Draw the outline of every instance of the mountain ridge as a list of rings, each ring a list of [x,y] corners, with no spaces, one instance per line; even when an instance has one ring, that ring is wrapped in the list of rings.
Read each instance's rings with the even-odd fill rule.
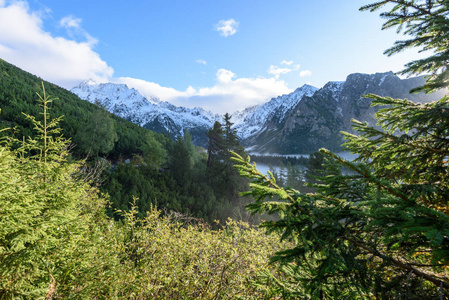
[[[375,124],[374,114],[379,108],[370,107],[371,101],[361,96],[369,93],[396,98],[407,98],[413,101],[424,102],[439,99],[443,93],[425,94],[409,94],[410,89],[424,84],[424,77],[401,79],[390,72],[370,74],[357,73],[349,74],[345,81],[329,81],[321,89],[308,85],[303,85],[291,93],[272,98],[264,104],[250,107],[232,114],[231,121],[243,145],[250,151],[287,154],[309,153],[325,147],[338,152],[343,142],[340,131],[351,131],[351,118]],[[168,133],[173,139],[183,135],[184,129],[190,133],[196,145],[207,146],[207,133],[216,121],[223,122],[223,116],[206,111],[201,108],[191,108],[179,107],[156,98],[147,99],[136,90],[128,88],[125,84],[105,83],[97,84],[89,79],[71,90],[82,99],[98,104],[114,114],[148,129],[161,133]]]
[[[106,83],[97,83],[91,80],[81,82],[78,86],[71,89],[71,91],[82,99],[101,106],[112,113],[145,128],[161,133],[167,133],[174,139],[183,135],[185,129],[192,135],[195,144],[204,146],[207,141],[206,133],[213,125],[214,121],[221,120],[222,116],[204,110],[198,107],[192,108],[178,107],[168,102],[159,99],[155,97],[149,99],[143,96],[135,88],[129,88],[126,84]]]
[[[377,124],[373,114],[380,108],[371,106],[371,100],[361,96],[371,93],[394,98],[405,98],[417,102],[425,102],[437,100],[444,95],[444,90],[431,94],[410,94],[409,92],[412,88],[423,85],[426,80],[422,77],[417,77],[405,79],[401,79],[391,72],[371,74],[355,73],[348,75],[345,81],[339,82],[329,82],[311,96],[304,96],[293,109],[288,112],[282,123],[269,122],[264,124],[262,129],[255,134],[244,139],[243,144],[247,147],[251,147],[252,151],[287,154],[309,153],[324,147],[334,151],[340,151],[343,140],[340,131],[347,131],[352,132],[351,119],[356,119],[360,121],[366,121],[373,125]]]

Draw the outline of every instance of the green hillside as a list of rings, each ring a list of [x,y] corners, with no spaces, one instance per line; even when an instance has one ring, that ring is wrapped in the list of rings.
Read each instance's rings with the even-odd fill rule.
[[[2,127],[15,127],[19,130],[18,134],[26,136],[33,136],[30,123],[21,112],[38,117],[40,111],[38,105],[36,93],[41,91],[43,81],[48,95],[59,100],[52,103],[51,110],[51,117],[63,116],[61,123],[64,136],[71,138],[75,137],[81,127],[85,127],[98,111],[98,107],[88,102],[81,99],[69,91],[51,83],[44,81],[40,78],[18,68],[0,58],[0,106],[2,110],[0,117]],[[134,124],[117,117],[107,112],[103,112],[113,119],[115,129],[118,139],[113,149],[106,154],[113,158],[123,157],[124,158],[131,157],[133,153],[139,153],[148,131]],[[87,154],[85,150],[79,147],[75,147],[73,151],[78,157],[83,157]],[[159,138],[163,140],[164,136]]]
[[[202,149],[197,149],[193,144],[189,133],[175,141],[168,137],[143,128],[113,115],[97,106],[79,98],[71,92],[43,80],[0,59],[0,91],[1,127],[16,128],[15,136],[34,137],[36,133],[31,122],[25,115],[35,116],[37,120],[41,120],[41,109],[37,93],[42,93],[42,82],[48,95],[54,100],[49,105],[51,118],[63,117],[60,123],[63,136],[71,141],[70,152],[74,159],[87,159],[83,171],[89,174],[101,191],[109,195],[111,204],[107,209],[108,215],[120,218],[116,210],[128,211],[131,207],[135,196],[140,218],[145,216],[154,204],[168,212],[175,211],[211,222],[218,220],[224,221],[231,216],[242,218],[246,213],[243,205],[249,200],[242,200],[238,193],[246,189],[247,184],[232,167],[227,151],[233,149],[242,152],[234,132],[230,130],[230,122],[226,131],[220,131],[219,136],[231,131],[232,135],[225,139],[215,151],[218,156],[215,163]],[[2,133],[9,136],[9,130]]]

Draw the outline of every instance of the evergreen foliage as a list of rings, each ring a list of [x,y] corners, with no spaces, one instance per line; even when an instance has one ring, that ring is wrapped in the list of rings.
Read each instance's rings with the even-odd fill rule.
[[[114,159],[131,157],[142,152],[143,142],[147,140],[147,135],[149,131],[113,115],[86,101],[80,99],[72,93],[51,83],[44,82],[47,93],[57,98],[65,100],[55,102],[52,107],[53,114],[57,116],[65,116],[60,121],[61,132],[68,137],[72,137],[73,150],[72,154],[79,158],[83,158],[87,156],[89,149],[99,147],[94,144],[85,142],[95,138],[96,143],[101,146],[99,153]],[[0,119],[0,128],[15,127],[18,135],[36,138],[36,134],[25,115],[38,116],[40,112],[39,103],[34,95],[41,90],[41,79],[22,70],[0,59],[0,105],[2,112]],[[95,123],[98,118],[106,122],[100,124],[103,130],[101,132],[87,131],[88,128],[95,128]],[[161,135],[161,139],[165,138]]]
[[[309,157],[305,165],[307,170],[305,177],[306,181],[313,184],[318,182],[319,181],[318,176],[322,175],[323,165],[325,163],[324,156],[322,153],[318,152],[313,152]]]
[[[326,156],[326,167],[321,178],[322,184],[316,185],[318,192],[313,194],[305,194],[290,188],[284,189],[279,186],[273,176],[263,176],[246,160],[239,156],[235,157],[242,175],[252,178],[251,191],[245,194],[254,196],[256,202],[247,206],[254,213],[276,213],[282,219],[261,224],[270,232],[280,232],[284,239],[297,243],[295,247],[278,253],[271,260],[281,262],[281,268],[290,278],[274,286],[276,290],[292,297],[348,298],[390,298],[403,297],[414,299],[429,299],[448,294],[449,278],[447,271],[449,260],[449,221],[447,203],[449,188],[447,177],[449,165],[448,98],[429,104],[418,104],[405,100],[392,99],[371,95],[374,105],[390,105],[375,114],[385,132],[357,122],[354,127],[360,132],[360,136],[345,133],[347,140],[345,145],[351,152],[360,154],[356,162],[347,161],[324,149],[320,151]],[[342,175],[341,166],[353,171],[352,175]],[[266,282],[273,282],[273,278],[267,277]]]
[[[244,155],[245,151],[239,142],[235,129],[232,128],[231,116],[225,113],[223,125],[217,121],[207,134],[209,138],[208,157],[206,172],[208,185],[211,187],[217,200],[224,206],[219,209],[224,209],[229,212],[231,216],[235,218],[253,222],[258,222],[257,218],[248,219],[249,216],[244,207],[246,201],[239,196],[239,192],[246,190],[248,185],[247,181],[240,177],[238,172],[233,168],[233,164],[230,153],[232,151]]]
[[[403,99],[395,99],[368,94],[373,106],[383,106],[375,115],[381,130],[355,120],[353,127],[359,135],[344,133],[346,140],[344,146],[359,157],[354,161],[348,161],[325,149],[320,150],[324,158],[324,169],[316,184],[317,192],[306,194],[294,189],[279,187],[272,173],[265,177],[246,159],[236,154],[234,158],[242,175],[252,179],[251,188],[245,195],[252,195],[256,201],[247,207],[254,213],[278,214],[281,220],[262,223],[268,232],[279,232],[283,239],[296,243],[294,247],[277,253],[271,260],[279,263],[279,269],[286,277],[281,280],[269,274],[261,278],[261,283],[271,286],[274,292],[282,293],[285,298],[295,297],[329,299],[351,298],[379,298],[432,299],[449,297],[449,212],[448,208],[449,180],[449,100],[447,96],[438,101],[426,104],[419,104]],[[405,26],[405,33],[414,37],[407,41],[398,41],[386,54],[392,54],[409,47],[422,46],[436,51],[434,56],[407,64],[404,73],[419,73],[428,70],[431,74],[425,86],[418,89],[428,91],[447,86],[447,15],[447,1],[420,1],[392,0],[376,2],[361,9],[377,10],[387,4],[393,4],[392,10],[381,15],[388,19],[383,28],[398,26],[399,31]],[[322,157],[315,155],[308,163],[312,165],[321,164]],[[342,168],[350,169],[350,173],[343,174]]]
[[[207,165],[210,169],[214,164],[218,163],[224,159],[223,155],[225,155],[224,151],[225,147],[225,142],[223,136],[224,135],[221,123],[216,120],[213,127],[207,134],[209,139],[208,150],[208,160]]]
[[[39,100],[43,110],[43,121],[38,120],[34,116],[26,115],[37,132],[36,138],[25,138],[21,141],[13,138],[4,140],[0,148],[0,299],[17,298],[37,298],[47,292],[51,295],[55,287],[55,278],[61,275],[60,263],[66,265],[72,262],[70,248],[82,238],[82,233],[88,229],[88,223],[101,213],[101,209],[105,204],[90,186],[77,176],[80,163],[69,163],[67,148],[69,142],[60,136],[59,118],[51,120],[47,106],[53,101],[46,95],[45,90]],[[10,146],[15,143],[20,145],[15,151]]]
[[[106,210],[111,217],[120,218],[119,214],[114,214],[115,209],[128,210],[132,205],[133,196],[138,197],[139,216],[143,217],[152,205],[157,205],[167,211],[173,210],[204,219],[212,223],[217,219],[224,223],[229,216],[239,217],[242,204],[237,215],[235,207],[238,190],[231,189],[232,193],[228,193],[223,183],[215,189],[208,177],[207,166],[207,154],[193,145],[190,134],[186,133],[175,142],[171,138],[143,128],[117,117],[61,88],[49,83],[45,83],[47,92],[63,100],[52,103],[52,115],[65,115],[60,121],[61,134],[72,138],[70,159],[88,158],[83,169],[88,171],[90,178],[96,178],[96,184],[102,183],[99,187],[101,191],[110,195],[111,206]],[[0,128],[14,127],[17,135],[36,139],[37,135],[29,121],[22,112],[31,116],[39,116],[40,109],[34,93],[39,91],[40,79],[11,65],[0,59],[0,103],[2,110],[0,117]],[[242,181],[232,168],[232,164],[228,163],[227,170],[232,172],[236,184]],[[96,165],[98,161],[103,161],[104,170]],[[12,143],[13,148],[19,147],[20,143]],[[229,163],[229,154],[222,149],[225,154]],[[108,160],[99,159],[100,155]],[[8,135],[2,131],[1,135]]]
[[[253,161],[257,163],[261,163],[269,165],[287,165],[289,164],[293,166],[301,165],[305,165],[309,159],[305,156],[295,156],[273,155],[256,155],[252,154],[251,156],[252,160]]]
[[[166,140],[164,146],[150,136],[145,145],[143,157],[137,155],[128,162],[118,163],[105,173],[103,185],[100,189],[110,195],[111,206],[108,210],[108,214],[118,219],[120,214],[114,213],[117,209],[125,211],[131,208],[133,201],[133,197],[138,197],[138,217],[144,217],[151,206],[156,205],[168,211],[174,211],[204,220],[215,226],[214,220],[219,220],[223,225],[230,216],[248,221],[244,207],[237,193],[244,190],[248,187],[246,181],[240,178],[237,171],[233,167],[224,143],[213,154],[209,149],[209,155],[201,148],[197,149],[193,144],[189,133],[185,131],[183,136],[178,137],[176,141]],[[218,138],[224,141],[224,132],[219,124],[219,131],[222,135],[217,135]],[[154,152],[150,159],[145,156],[148,151]],[[239,141],[233,141],[237,146]],[[160,162],[155,164],[154,160]]]
[[[107,111],[100,108],[95,110],[93,114],[86,124],[82,125],[74,137],[74,142],[80,148],[89,156],[97,157],[99,155],[104,155],[109,153],[114,147],[116,141],[117,143],[118,137],[115,128],[115,122]]]

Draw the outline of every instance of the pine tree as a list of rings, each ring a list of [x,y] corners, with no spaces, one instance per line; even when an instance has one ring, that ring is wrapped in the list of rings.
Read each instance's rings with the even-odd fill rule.
[[[208,157],[207,166],[210,167],[224,159],[223,154],[225,142],[223,136],[223,130],[222,126],[220,122],[216,121],[212,129],[211,128],[207,134],[209,139],[208,152]]]
[[[247,187],[247,181],[240,177],[238,171],[234,169],[231,157],[231,151],[244,155],[244,149],[240,144],[235,130],[232,126],[231,117],[228,113],[224,115],[224,125],[216,121],[214,126],[208,133],[209,140],[208,157],[206,172],[208,180],[208,184],[213,190],[215,196],[222,207],[219,211],[221,211],[221,216],[225,219],[230,216],[248,221],[244,207],[245,202],[239,196],[239,192],[244,191]]]
[[[449,297],[449,162],[449,98],[445,97],[433,103],[417,104],[407,100],[367,95],[372,101],[372,105],[384,106],[375,115],[382,130],[354,120],[354,128],[359,135],[344,133],[347,149],[359,157],[354,161],[348,161],[325,149],[319,151],[325,156],[324,173],[316,187],[317,193],[305,194],[293,189],[284,189],[279,186],[273,176],[263,176],[248,159],[235,155],[241,175],[252,179],[251,188],[245,195],[252,195],[256,201],[247,207],[254,213],[277,213],[281,220],[266,222],[262,225],[270,232],[275,231],[282,233],[282,238],[294,242],[297,246],[278,253],[271,260],[280,263],[281,279],[266,273],[261,281],[286,297],[301,297],[326,299],[389,298],[430,299]],[[434,56],[407,64],[404,73],[419,73],[426,70],[431,73],[425,86],[419,89],[428,91],[447,86],[447,30],[449,22],[446,17],[449,1],[417,1],[393,0],[380,2],[361,8],[375,10],[389,3],[394,5],[390,12],[381,15],[388,19],[383,28],[398,26],[414,38],[407,41],[399,41],[386,54],[396,53],[408,47],[423,46],[436,51]],[[352,173],[344,175],[341,168],[348,168]]]
[[[97,108],[92,117],[88,120],[86,124],[80,128],[74,138],[76,145],[80,148],[89,156],[96,157],[101,154],[108,154],[113,148],[118,139],[118,136],[115,129],[115,122],[107,111],[102,108]]]
[[[235,151],[241,153],[242,149],[239,143],[239,141],[237,135],[237,130],[231,127],[235,124],[231,122],[231,117],[227,112],[224,116],[224,136],[226,151],[225,151],[229,158],[229,151]]]
[[[171,161],[171,165],[172,173],[174,178],[179,184],[183,184],[187,181],[191,179],[190,175],[192,167],[192,159],[188,149],[188,145],[182,137],[178,137],[177,141],[175,143],[172,154]]]
[[[313,183],[311,184],[317,183],[317,178],[320,176],[323,169],[324,159],[324,155],[319,152],[315,152],[311,154],[310,155],[305,165],[306,169],[305,176],[305,180],[309,183]]]
[[[284,238],[295,242],[297,247],[278,253],[272,260],[282,262],[281,266],[288,280],[277,286],[278,290],[293,297],[350,298],[374,296],[380,298],[406,297],[420,299],[433,299],[442,295],[448,295],[449,277],[447,270],[449,263],[449,209],[447,200],[449,195],[449,98],[445,97],[438,102],[427,104],[418,104],[405,100],[392,99],[371,95],[374,105],[392,105],[381,110],[375,115],[385,131],[377,130],[363,123],[354,123],[361,136],[345,133],[347,139],[346,146],[351,152],[359,154],[357,162],[350,162],[324,149],[319,151],[326,156],[325,172],[315,194],[303,194],[293,189],[284,189],[279,186],[273,176],[264,176],[247,161],[237,155],[241,174],[253,179],[252,190],[246,194],[254,196],[255,202],[247,206],[254,213],[278,213],[281,220],[262,224],[267,230],[280,232]],[[351,175],[342,175],[342,166],[352,171]]]

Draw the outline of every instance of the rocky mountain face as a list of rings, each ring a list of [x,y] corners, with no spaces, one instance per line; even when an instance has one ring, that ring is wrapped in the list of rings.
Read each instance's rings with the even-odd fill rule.
[[[262,105],[254,106],[233,114],[231,119],[243,144],[250,152],[292,154],[307,153],[315,151],[322,147],[338,152],[343,141],[340,131],[351,131],[351,118],[375,124],[374,114],[380,107],[370,107],[371,101],[361,96],[371,93],[396,98],[407,98],[413,101],[422,102],[437,100],[443,96],[445,92],[440,92],[429,95],[425,94],[409,94],[412,88],[422,85],[425,80],[421,77],[401,79],[390,72],[373,74],[350,74],[344,82],[330,82],[320,89],[305,84],[290,94],[274,98]],[[192,136],[195,145],[207,146],[207,133],[215,121],[223,122],[223,116],[206,111],[200,108],[192,108],[178,107],[155,98],[147,99],[134,89],[129,89],[126,85],[109,83],[99,84],[88,80],[70,90],[83,99],[101,106],[114,114],[148,129],[169,134],[175,138],[187,130]]]
[[[70,90],[82,99],[98,105],[116,115],[143,127],[161,133],[167,133],[174,138],[183,134],[184,130],[188,131],[192,135],[193,143],[204,146],[208,143],[206,134],[216,120],[222,121],[222,116],[213,114],[200,108],[192,108],[178,107],[157,98],[148,99],[142,96],[137,90],[128,88],[125,84],[104,83],[100,84],[96,83],[91,80],[87,80]]]
[[[401,79],[390,72],[386,73],[378,73],[371,75],[358,73],[349,75],[345,82],[329,82],[322,88],[313,92],[305,94],[298,100],[295,94],[298,90],[291,94],[283,96],[287,102],[289,98],[295,98],[296,105],[286,111],[274,111],[273,117],[265,119],[261,125],[249,131],[239,130],[243,144],[253,152],[261,152],[289,154],[306,153],[317,150],[322,147],[338,151],[343,140],[340,131],[351,131],[351,118],[375,124],[374,114],[380,107],[370,107],[371,101],[361,96],[371,93],[396,98],[406,98],[413,101],[422,102],[437,100],[443,96],[443,92],[435,93],[430,95],[422,94],[410,94],[409,92],[412,88],[422,85],[425,80],[421,77],[406,79]]]
[[[288,95],[283,95],[272,99],[263,105],[250,107],[241,112],[234,113],[232,116],[233,121],[239,137],[243,140],[255,135],[262,129],[264,125],[271,123],[277,124],[283,122],[285,117],[299,102],[304,96],[312,96],[318,89],[309,85],[304,85]]]

